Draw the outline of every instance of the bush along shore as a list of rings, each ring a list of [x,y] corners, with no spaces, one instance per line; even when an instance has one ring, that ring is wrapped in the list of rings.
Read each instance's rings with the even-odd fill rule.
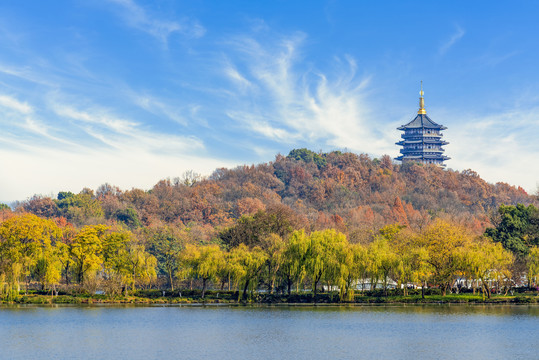
[[[56,295],[38,291],[32,291],[15,296],[10,300],[2,300],[2,304],[147,304],[228,304],[232,305],[253,304],[263,304],[318,305],[331,304],[335,305],[374,304],[474,304],[539,304],[539,296],[537,291],[522,289],[512,294],[493,295],[489,298],[485,298],[479,293],[466,293],[441,295],[437,289],[429,289],[428,293],[422,296],[420,291],[412,290],[405,296],[398,290],[388,291],[386,296],[383,291],[366,291],[355,295],[353,300],[347,301],[341,301],[338,292],[325,292],[317,293],[316,298],[310,292],[294,293],[287,295],[260,293],[254,293],[245,299],[241,299],[241,293],[237,291],[206,291],[204,299],[200,290],[175,291],[149,290],[140,290],[128,295],[109,296],[105,294],[71,293],[60,292]]]

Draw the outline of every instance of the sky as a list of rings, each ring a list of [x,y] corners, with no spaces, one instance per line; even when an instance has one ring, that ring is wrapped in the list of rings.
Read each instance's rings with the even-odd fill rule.
[[[423,80],[427,113],[432,120],[445,126],[447,167],[454,170],[472,169],[490,183],[506,182],[535,193],[539,179],[539,21],[539,1],[494,2],[490,1],[310,1],[102,0],[5,0],[0,3],[0,202],[9,203],[36,195],[54,196],[60,191],[78,191],[108,183],[126,190],[133,188],[149,189],[161,179],[179,177],[189,170],[208,176],[217,168],[272,161],[277,154],[287,155],[291,149],[305,147],[315,151],[345,150],[377,157],[384,155],[399,156],[399,126],[411,121],[418,111],[419,82]]]

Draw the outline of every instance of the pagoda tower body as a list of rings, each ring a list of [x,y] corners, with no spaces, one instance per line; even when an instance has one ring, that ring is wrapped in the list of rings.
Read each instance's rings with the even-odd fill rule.
[[[442,130],[448,129],[445,126],[437,124],[428,117],[425,110],[422,86],[421,85],[419,108],[417,115],[411,122],[396,129],[404,131],[401,135],[402,140],[395,144],[403,147],[400,151],[401,155],[395,159],[403,162],[410,161],[419,162],[425,164],[435,164],[442,167],[445,167],[444,161],[451,159],[444,155],[444,149],[441,147],[449,143],[442,139]]]

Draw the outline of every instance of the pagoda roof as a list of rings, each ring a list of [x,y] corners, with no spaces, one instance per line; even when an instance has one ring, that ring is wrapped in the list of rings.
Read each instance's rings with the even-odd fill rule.
[[[447,129],[445,126],[441,125],[438,124],[433,121],[425,114],[417,114],[417,115],[412,121],[407,124],[396,129],[401,130],[403,130],[411,128],[429,128],[442,130]]]

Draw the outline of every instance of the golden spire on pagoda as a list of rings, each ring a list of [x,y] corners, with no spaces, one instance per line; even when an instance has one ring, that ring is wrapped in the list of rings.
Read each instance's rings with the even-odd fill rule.
[[[418,114],[426,114],[426,112],[425,108],[423,95],[424,95],[422,83],[422,80],[421,82],[421,87],[420,94],[419,107]]]

